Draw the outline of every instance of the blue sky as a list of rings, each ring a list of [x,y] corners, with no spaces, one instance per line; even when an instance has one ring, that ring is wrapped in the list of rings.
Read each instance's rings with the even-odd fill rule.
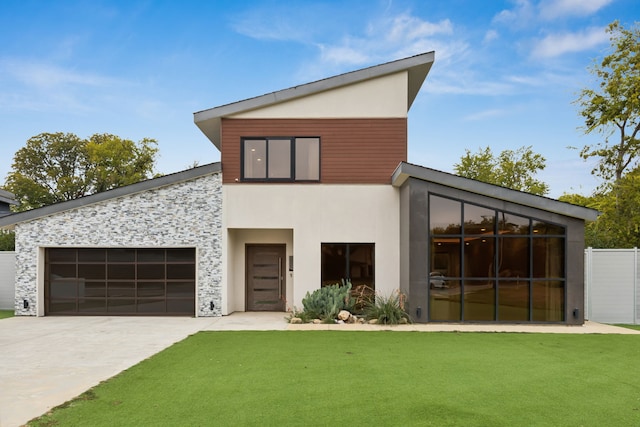
[[[395,1],[385,0],[291,1],[78,1],[4,0],[0,2],[0,183],[11,169],[13,155],[32,136],[45,132],[72,132],[81,137],[106,132],[137,141],[145,137],[158,139],[160,152],[157,168],[162,174],[187,169],[195,160],[202,164],[220,160],[219,153],[193,123],[194,112],[346,72],[424,52],[435,50],[435,63],[409,114],[409,162],[451,172],[467,148],[474,152],[488,145],[495,153],[528,145],[547,158],[547,168],[538,177],[550,185],[552,198],[567,192],[587,194],[599,183],[590,175],[591,165],[581,160],[576,150],[567,149],[595,142],[599,136],[584,136],[579,128],[583,124],[573,102],[581,88],[596,85],[586,68],[605,55],[610,44],[604,27],[617,18],[628,28],[640,17],[640,4],[635,0],[463,0]]]

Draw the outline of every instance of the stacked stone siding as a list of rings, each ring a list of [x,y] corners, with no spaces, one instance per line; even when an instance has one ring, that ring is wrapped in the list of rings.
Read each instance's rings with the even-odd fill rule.
[[[38,292],[45,291],[38,288],[38,254],[40,248],[53,247],[102,247],[119,248],[196,247],[197,280],[196,285],[196,316],[221,316],[222,297],[222,244],[221,240],[222,220],[222,195],[221,172],[190,180],[73,209],[16,225],[16,295],[15,306],[17,315],[37,315]],[[28,301],[29,308],[24,309],[24,300]],[[212,301],[215,309],[209,308]]]

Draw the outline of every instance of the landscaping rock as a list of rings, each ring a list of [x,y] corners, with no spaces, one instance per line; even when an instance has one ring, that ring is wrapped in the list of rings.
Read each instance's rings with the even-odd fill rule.
[[[378,319],[372,319],[368,321],[368,324],[376,324],[378,323]]]
[[[323,322],[319,319],[313,319],[312,322],[314,324],[320,324]]]
[[[301,318],[296,317],[292,317],[289,323],[292,324],[301,324],[303,323]]]
[[[351,314],[350,312],[345,310],[341,310],[338,314],[338,319],[343,321],[347,321],[351,316]]]
[[[399,320],[399,324],[408,324],[408,320],[406,318],[402,318]]]
[[[357,316],[351,315],[352,316],[348,319],[348,323],[353,324],[358,322],[358,320]]]

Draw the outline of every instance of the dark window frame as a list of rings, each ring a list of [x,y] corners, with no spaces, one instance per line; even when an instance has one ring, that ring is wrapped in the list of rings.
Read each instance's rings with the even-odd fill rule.
[[[470,201],[433,192],[428,192],[428,205],[427,222],[429,255],[428,264],[428,274],[436,270],[434,265],[435,259],[431,252],[434,237],[454,239],[459,239],[459,276],[449,276],[443,275],[442,280],[458,281],[460,288],[460,314],[459,319],[451,320],[433,319],[429,309],[429,321],[448,322],[471,321],[464,318],[465,304],[464,298],[466,281],[471,283],[486,280],[493,281],[494,287],[494,310],[492,322],[506,322],[499,317],[500,308],[499,304],[500,284],[509,282],[510,278],[501,278],[498,269],[499,263],[498,259],[500,244],[504,239],[526,238],[528,242],[528,263],[529,271],[527,277],[518,279],[528,283],[528,317],[527,322],[544,323],[566,322],[567,286],[567,263],[568,249],[567,226],[526,214],[512,212]],[[493,225],[493,233],[482,236],[495,239],[493,258],[493,276],[479,277],[465,276],[465,237],[479,237],[479,234],[465,234],[465,204],[493,211],[494,220]],[[563,256],[562,277],[535,277],[534,254],[535,242],[544,239],[553,239],[560,237],[563,241]],[[547,321],[536,320],[534,310],[534,289],[536,284],[544,284],[561,283],[563,287],[562,316],[561,320]],[[460,230],[456,233],[432,233],[431,222],[431,205],[433,196],[460,203],[459,222]],[[527,234],[500,235],[499,219],[501,214],[512,215],[523,218],[527,218],[529,222]],[[564,234],[552,234],[538,233],[535,228],[536,223],[547,224],[562,230]],[[428,296],[429,306],[433,291],[429,276]],[[516,323],[521,321],[512,321]]]
[[[322,142],[320,136],[269,136],[241,137],[240,163],[241,179],[244,182],[284,182],[315,183],[321,181],[321,168],[322,160],[321,156],[322,150]],[[318,143],[318,179],[296,179],[296,139],[317,139]],[[289,178],[269,178],[269,140],[290,140],[290,146],[289,153],[290,159]],[[265,171],[265,177],[255,178],[246,176],[245,169],[245,153],[246,155],[245,144],[246,141],[259,141],[261,140],[265,141],[266,148]]]
[[[351,262],[350,257],[351,253],[350,248],[353,245],[369,246],[371,253],[371,270],[370,275],[372,279],[372,283],[366,285],[375,290],[376,273],[375,256],[375,242],[321,242],[321,256],[325,246],[331,245],[336,246],[340,245],[345,247],[345,262],[344,267],[345,277],[340,278],[342,279],[351,281],[352,279],[350,270]],[[326,285],[325,282],[324,266],[321,260],[321,287],[328,286],[335,284],[335,283],[332,279],[330,284],[328,278]],[[358,284],[354,284],[355,287]]]

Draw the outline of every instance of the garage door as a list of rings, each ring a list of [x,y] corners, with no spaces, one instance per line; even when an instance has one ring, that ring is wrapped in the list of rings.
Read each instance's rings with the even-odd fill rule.
[[[45,254],[45,315],[195,315],[195,248],[147,249],[48,248]]]

